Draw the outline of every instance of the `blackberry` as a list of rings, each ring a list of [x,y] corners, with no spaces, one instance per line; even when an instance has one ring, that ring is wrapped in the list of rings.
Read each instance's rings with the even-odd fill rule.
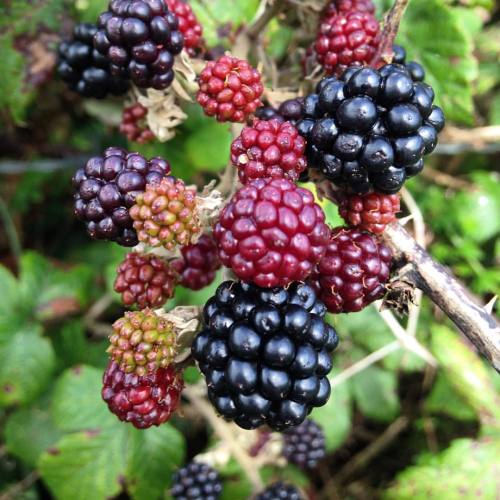
[[[111,71],[113,75],[129,77],[137,87],[162,90],[170,86],[174,77],[173,67],[174,57],[182,51],[184,44],[184,40],[179,28],[178,19],[168,8],[164,0],[112,0],[108,6],[108,10],[100,15],[98,21],[98,30],[94,37],[94,47],[111,62]]]
[[[296,181],[307,166],[305,155],[305,141],[292,123],[278,119],[272,119],[268,121],[255,119],[251,126],[245,127],[240,134],[233,142],[231,146],[231,162],[237,167],[240,181],[244,184],[251,180],[261,178],[285,178]]]
[[[130,422],[137,428],[142,429],[160,425],[168,420],[177,408],[183,386],[182,374],[176,372],[171,366],[159,369],[142,376],[132,373],[124,373],[116,362],[110,361],[103,377],[103,388],[101,393],[103,400],[107,403],[109,408],[121,421]]]
[[[392,255],[390,249],[378,241],[374,236],[355,229],[348,229],[340,227],[333,230],[327,252],[318,265],[309,282],[316,290],[320,299],[324,302],[329,312],[333,313],[352,312],[360,311],[369,304],[383,296],[385,291],[385,283],[389,280]]]
[[[331,353],[339,343],[335,329],[324,321],[326,308],[309,285],[293,283],[288,289],[282,288],[265,289],[239,282],[227,281],[219,286],[214,297],[207,302],[204,309],[204,328],[196,337],[192,347],[192,353],[206,379],[209,399],[220,414],[245,429],[253,429],[265,424],[276,430],[282,430],[302,423],[313,407],[324,405],[330,396],[330,386],[327,376],[332,367]]]
[[[375,6],[371,0],[335,0],[330,2],[324,10],[323,17],[326,17],[338,14],[344,14],[355,11],[360,12],[367,12],[373,14],[375,13]]]
[[[289,462],[295,464],[304,469],[310,468],[314,468],[322,458],[326,455],[325,438],[323,431],[320,426],[310,419],[306,419],[303,423],[298,426],[287,429],[283,434],[284,443],[283,454]]]
[[[61,42],[58,49],[58,64],[57,71],[62,80],[68,84],[69,88],[85,97],[91,97],[101,99],[109,94],[118,95],[124,94],[129,89],[129,82],[124,78],[111,75],[109,61],[93,47],[93,38],[98,29],[95,25],[88,23],[81,23],[74,26],[72,39]]]
[[[330,231],[326,225],[324,212],[315,202],[311,192],[296,185],[285,179],[257,179],[238,190],[221,212],[220,218],[213,230],[222,264],[231,268],[238,278],[252,282],[261,287],[285,286],[292,282],[306,279],[324,254]]]
[[[166,0],[168,8],[177,16],[179,24],[179,30],[182,34],[184,38],[184,46],[191,57],[194,56],[201,51],[203,44],[202,36],[203,30],[190,5],[184,0]]]
[[[146,107],[139,103],[136,103],[123,109],[122,120],[120,127],[120,132],[127,137],[128,141],[136,142],[140,144],[145,144],[154,140],[155,136],[151,130],[147,125],[147,121],[146,119],[148,111]]]
[[[192,290],[199,290],[211,284],[215,278],[216,272],[221,266],[220,261],[218,257],[216,244],[211,234],[203,234],[196,243],[181,247],[181,257],[171,262],[172,267],[176,270],[179,275],[179,283],[183,286]]]
[[[174,475],[172,481],[171,495],[176,500],[216,500],[220,497],[222,490],[222,483],[217,472],[207,464],[193,461],[184,467],[178,470]]]
[[[304,118],[297,123],[297,129],[306,139],[308,145],[307,154],[309,165],[320,170],[327,178],[357,194],[364,194],[373,189],[384,194],[393,194],[399,191],[407,178],[419,173],[423,167],[423,156],[432,152],[437,143],[437,135],[444,126],[444,117],[441,109],[433,104],[434,94],[431,87],[422,82],[414,82],[406,68],[400,65],[388,64],[377,70],[370,68],[349,68],[340,79],[333,77],[323,79],[317,86],[317,93],[307,96],[303,103]]]
[[[137,305],[141,309],[148,307],[158,308],[162,306],[167,300],[173,296],[176,283],[178,279],[177,273],[172,269],[166,261],[152,254],[141,254],[132,252],[127,254],[125,260],[117,267],[117,277],[114,284],[114,290],[121,295],[123,303],[127,306]]]
[[[94,157],[88,160],[85,167],[78,170],[73,177],[73,184],[76,190],[74,207],[75,215],[86,224],[88,234],[95,239],[115,241],[123,246],[129,247],[137,245],[138,239],[129,210],[135,203],[137,195],[145,190],[147,184],[154,184],[170,173],[170,164],[158,156],[148,161],[138,153],[129,153],[120,148],[112,147],[105,150],[102,156]]]
[[[197,101],[202,107],[207,116],[215,116],[219,122],[242,122],[256,111],[261,104],[260,98],[264,90],[260,73],[246,61],[229,55],[225,55],[214,61],[209,61],[199,76],[199,90],[197,94]]]
[[[287,484],[280,481],[275,483],[274,483],[269,486],[255,497],[255,500],[304,500],[300,492],[294,485]]]
[[[283,121],[287,121],[295,125],[302,117],[302,98],[296,98],[283,101],[277,109],[269,106],[258,108],[255,114],[256,118],[268,121],[274,119],[279,119]]]
[[[425,71],[423,67],[417,62],[413,61],[406,62],[406,56],[407,58],[406,50],[401,46],[397,45],[393,45],[393,58],[392,63],[399,65],[404,66],[409,73],[414,82],[420,81],[424,81],[425,77]]]

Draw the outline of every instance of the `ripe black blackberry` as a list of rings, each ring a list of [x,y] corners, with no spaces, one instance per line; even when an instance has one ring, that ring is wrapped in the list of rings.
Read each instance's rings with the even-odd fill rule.
[[[393,47],[393,54],[394,52],[392,63],[397,64],[404,66],[411,76],[414,81],[424,81],[425,77],[425,71],[423,67],[418,62],[412,61],[406,62],[407,53],[403,46],[395,45]]]
[[[137,245],[138,237],[128,210],[134,205],[137,194],[145,190],[146,184],[158,182],[170,173],[170,165],[164,160],[158,157],[148,161],[138,153],[128,153],[120,148],[112,147],[105,150],[103,156],[90,158],[84,168],[78,169],[73,178],[73,184],[76,190],[74,207],[75,215],[86,224],[88,234],[95,239],[115,241],[122,246],[131,247]]]
[[[301,424],[313,408],[325,404],[330,394],[330,386],[327,376],[332,367],[331,353],[339,343],[335,329],[324,321],[325,307],[311,287],[304,284],[294,283],[288,289],[278,288],[266,289],[240,282],[226,281],[219,286],[214,297],[209,300],[204,309],[204,328],[197,336],[192,346],[193,355],[206,379],[210,401],[222,416],[245,429],[253,429],[265,424],[278,431]]]
[[[218,473],[212,468],[204,463],[192,461],[186,466],[178,470],[173,476],[171,492],[172,497],[177,500],[218,500],[222,491],[222,485]]]
[[[118,95],[124,94],[128,90],[129,82],[120,76],[111,76],[109,61],[93,47],[93,38],[98,29],[95,25],[88,23],[82,23],[74,26],[72,39],[64,41],[59,45],[58,52],[59,57],[57,70],[62,80],[68,84],[69,88],[85,97],[91,97],[101,99],[109,94]]]
[[[300,98],[285,100],[278,108],[274,108],[271,106],[267,106],[256,109],[255,116],[259,119],[268,121],[272,119],[281,119],[284,121],[288,121],[295,125],[302,117],[302,99]]]
[[[303,423],[298,426],[287,429],[283,434],[284,441],[283,454],[286,459],[291,463],[295,464],[304,469],[310,468],[314,468],[317,464],[326,454],[325,441],[325,437],[323,431],[320,426],[310,419],[306,419]]]
[[[357,194],[364,194],[372,189],[387,194],[393,194],[400,190],[407,178],[419,173],[423,167],[423,156],[433,151],[437,143],[437,135],[444,126],[444,116],[441,109],[433,104],[434,92],[430,86],[422,82],[414,82],[408,69],[398,64],[388,64],[378,70],[370,68],[349,68],[340,79],[333,77],[323,79],[318,85],[315,93],[306,97],[303,104],[304,119],[297,123],[298,130],[307,140],[309,165],[320,170],[327,178]]]
[[[161,90],[170,86],[174,77],[173,69],[174,57],[182,51],[184,43],[183,37],[179,29],[178,19],[168,8],[164,0],[113,0],[109,3],[108,10],[101,14],[98,20],[98,30],[94,37],[94,47],[111,62],[111,72],[115,75],[128,75],[138,87]]]
[[[298,489],[293,485],[284,483],[280,481],[275,483],[274,483],[269,486],[255,497],[255,500],[304,500]]]

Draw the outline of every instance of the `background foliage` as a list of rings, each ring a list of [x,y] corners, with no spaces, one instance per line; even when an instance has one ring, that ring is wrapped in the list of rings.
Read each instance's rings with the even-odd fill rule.
[[[106,499],[125,491],[132,499],[151,499],[166,496],[172,470],[214,442],[201,422],[192,425],[178,417],[162,427],[140,432],[119,423],[100,400],[101,373],[106,363],[103,327],[122,313],[112,286],[114,270],[126,251],[112,244],[91,242],[72,216],[70,179],[73,171],[89,156],[112,144],[128,146],[116,130],[122,104],[118,99],[100,103],[81,100],[67,92],[61,83],[51,78],[54,60],[51,50],[76,20],[94,21],[107,3],[103,0],[40,0],[36,2],[11,0],[0,6],[0,52],[4,58],[0,83],[0,258],[0,431],[3,444],[0,450],[0,489],[12,498]],[[335,387],[329,403],[312,414],[325,429],[329,454],[319,468],[306,476],[292,468],[263,470],[264,477],[288,475],[307,489],[316,489],[328,498],[495,498],[500,494],[499,379],[432,305],[425,299],[416,338],[436,356],[440,367],[433,371],[418,356],[400,349]],[[427,238],[433,256],[451,268],[485,304],[500,290],[500,187],[494,165],[499,163],[500,144],[477,140],[478,127],[500,127],[500,12],[492,0],[412,0],[398,36],[411,57],[423,64],[450,124],[437,153],[428,160],[425,175],[408,183],[427,223]],[[197,106],[187,105],[188,118],[173,141],[138,148],[145,154],[168,157],[177,174],[200,185],[214,177],[225,166],[231,137],[228,128],[204,117]],[[331,318],[342,336],[332,380],[349,366],[392,341],[394,337],[373,307],[361,313]],[[258,0],[191,0],[209,44],[231,46],[231,34],[255,15]],[[300,25],[293,8],[286,16],[272,22],[265,36],[266,55],[292,69],[280,85],[300,80],[299,63],[305,42],[299,48],[295,38]],[[241,470],[231,461],[222,472],[227,483],[223,498],[244,498],[250,489]],[[170,304],[203,304],[213,291],[212,287],[197,293],[180,289]],[[471,129],[466,141],[452,132],[459,126]],[[325,206],[332,225],[340,223],[334,207]],[[97,320],[95,304],[107,305]],[[390,2],[377,2],[381,13]]]

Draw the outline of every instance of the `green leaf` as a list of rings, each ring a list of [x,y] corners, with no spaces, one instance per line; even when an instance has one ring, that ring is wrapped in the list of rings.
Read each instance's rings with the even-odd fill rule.
[[[115,496],[121,491],[123,479],[126,468],[126,449],[127,435],[125,427],[116,427],[105,431],[99,430],[79,432],[65,436],[57,442],[55,446],[41,456],[39,463],[40,474],[56,498],[78,500],[103,500]]]
[[[127,490],[135,500],[147,500],[161,497],[162,492],[170,486],[172,475],[174,471],[183,461],[185,453],[185,445],[183,436],[172,426],[164,423],[162,426],[145,430],[129,429],[129,461],[126,474],[126,478],[128,485]]]
[[[32,328],[33,329],[17,331],[11,338],[0,345],[0,358],[2,362],[0,366],[0,406],[6,406],[14,404],[24,404],[35,398],[48,384],[55,367],[55,356],[50,340],[40,337],[40,329]]]
[[[87,429],[100,429],[109,427],[116,428],[125,427],[125,424],[120,424],[115,416],[109,412],[106,403],[101,399],[102,379],[102,370],[85,365],[81,365],[65,371],[55,384],[53,399],[51,408],[54,420],[61,429],[68,431]]]
[[[500,477],[498,473],[498,458],[500,454],[500,441],[491,439],[476,441],[469,439],[460,439],[453,441],[451,447],[436,456],[427,456],[422,464],[407,468],[397,476],[397,482],[384,493],[383,498],[387,500],[404,500],[481,499],[488,500],[496,498],[500,487]]]
[[[397,377],[395,373],[386,371],[376,366],[370,366],[353,377],[350,381],[355,401],[362,413],[367,417],[379,421],[386,422],[390,422],[399,414],[400,408],[399,400],[397,394]]]
[[[484,427],[500,428],[500,397],[481,359],[462,342],[457,333],[442,325],[433,325],[432,330],[432,339],[431,348],[433,353],[454,389],[476,412]]]
[[[310,417],[317,422],[322,428],[325,434],[327,451],[332,451],[341,446],[351,431],[352,421],[352,410],[351,395],[349,390],[349,386],[346,382],[332,388],[332,393],[328,401],[324,406],[314,409]],[[339,373],[339,369],[333,369],[329,377],[331,380]]]
[[[20,293],[17,281],[7,268],[0,265],[0,296],[3,298],[0,301],[0,342],[7,338],[24,322],[23,312],[19,310],[20,298]]]
[[[474,106],[473,101],[473,83],[478,75],[478,64],[473,54],[473,45],[472,38],[478,28],[470,12],[465,10],[451,9],[439,0],[428,0],[424,2],[415,1],[410,3],[402,22],[398,42],[405,46],[409,54],[409,58],[413,58],[420,62],[426,69],[426,80],[435,90],[437,103],[442,106],[448,120],[469,124],[473,123]]]
[[[29,407],[19,409],[10,415],[5,426],[5,441],[7,450],[12,454],[24,462],[28,467],[35,467],[40,455],[51,446],[62,436],[62,432],[57,428],[47,408],[47,402],[45,397]]]

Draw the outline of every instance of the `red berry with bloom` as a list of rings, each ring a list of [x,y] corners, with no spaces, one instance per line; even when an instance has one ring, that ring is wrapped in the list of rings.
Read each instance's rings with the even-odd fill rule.
[[[156,138],[153,133],[147,125],[146,118],[148,111],[146,107],[139,103],[136,103],[128,107],[124,108],[122,116],[122,121],[120,125],[120,132],[127,137],[128,141],[144,144],[152,141]]]
[[[351,226],[376,234],[382,234],[386,226],[396,220],[396,215],[400,210],[400,198],[398,194],[388,195],[374,192],[364,195],[346,195],[341,201],[339,208],[339,212],[342,218]]]
[[[176,409],[178,405],[183,385],[182,375],[178,373],[170,366],[166,368],[161,368],[142,376],[132,373],[125,373],[116,362],[110,361],[103,377],[102,399],[107,403],[109,408],[121,421],[130,422],[137,428],[142,429],[160,425],[168,420]]]
[[[121,294],[122,302],[127,306],[137,305],[141,309],[148,307],[157,308],[162,306],[167,300],[173,296],[175,287],[177,280],[177,274],[169,265],[166,261],[152,254],[141,254],[133,252],[127,254],[125,260],[121,263],[117,269],[117,277],[114,284],[114,290]]]
[[[348,66],[357,65],[361,66],[370,64],[375,57],[380,40],[380,29],[379,24],[375,17],[368,12],[351,11],[347,13],[325,17],[321,22],[315,48],[318,62],[324,69],[327,74],[341,75]]]
[[[251,126],[244,128],[239,137],[234,140],[231,147],[231,161],[237,167],[240,180],[243,184],[258,178],[287,178],[295,182],[308,165],[305,156],[305,141],[292,123],[283,121],[277,117],[268,121],[260,120],[255,120]]]
[[[196,243],[182,247],[181,250],[181,257],[171,262],[172,267],[176,270],[179,275],[179,283],[185,287],[194,290],[199,290],[211,284],[215,278],[216,272],[220,267],[220,263],[215,242],[212,236],[207,234],[203,234]]]
[[[202,48],[203,43],[202,39],[203,29],[195,15],[190,5],[185,0],[165,0],[170,11],[176,15],[179,23],[179,30],[182,34],[184,38],[184,46],[188,53],[192,56],[196,55]]]
[[[361,310],[369,304],[383,296],[385,291],[385,283],[389,280],[392,254],[388,247],[379,242],[374,236],[356,229],[348,229],[341,227],[332,230],[330,240],[325,255],[320,261],[311,278],[310,282],[316,289],[320,298],[331,313],[356,312]]]
[[[303,281],[308,277],[325,252],[325,248],[329,238],[329,230],[325,223],[325,216],[321,208],[315,203],[312,193],[285,179],[268,179],[253,180],[238,191],[224,208],[214,230],[221,262],[226,266],[231,268],[237,277],[244,281],[252,282],[261,287],[270,287],[285,286],[294,281]]]
[[[197,100],[208,116],[215,116],[219,122],[244,122],[246,118],[253,114],[262,103],[260,99],[264,90],[260,73],[247,62],[229,55],[225,55],[214,61],[209,61],[199,77],[199,90],[197,96]]]

